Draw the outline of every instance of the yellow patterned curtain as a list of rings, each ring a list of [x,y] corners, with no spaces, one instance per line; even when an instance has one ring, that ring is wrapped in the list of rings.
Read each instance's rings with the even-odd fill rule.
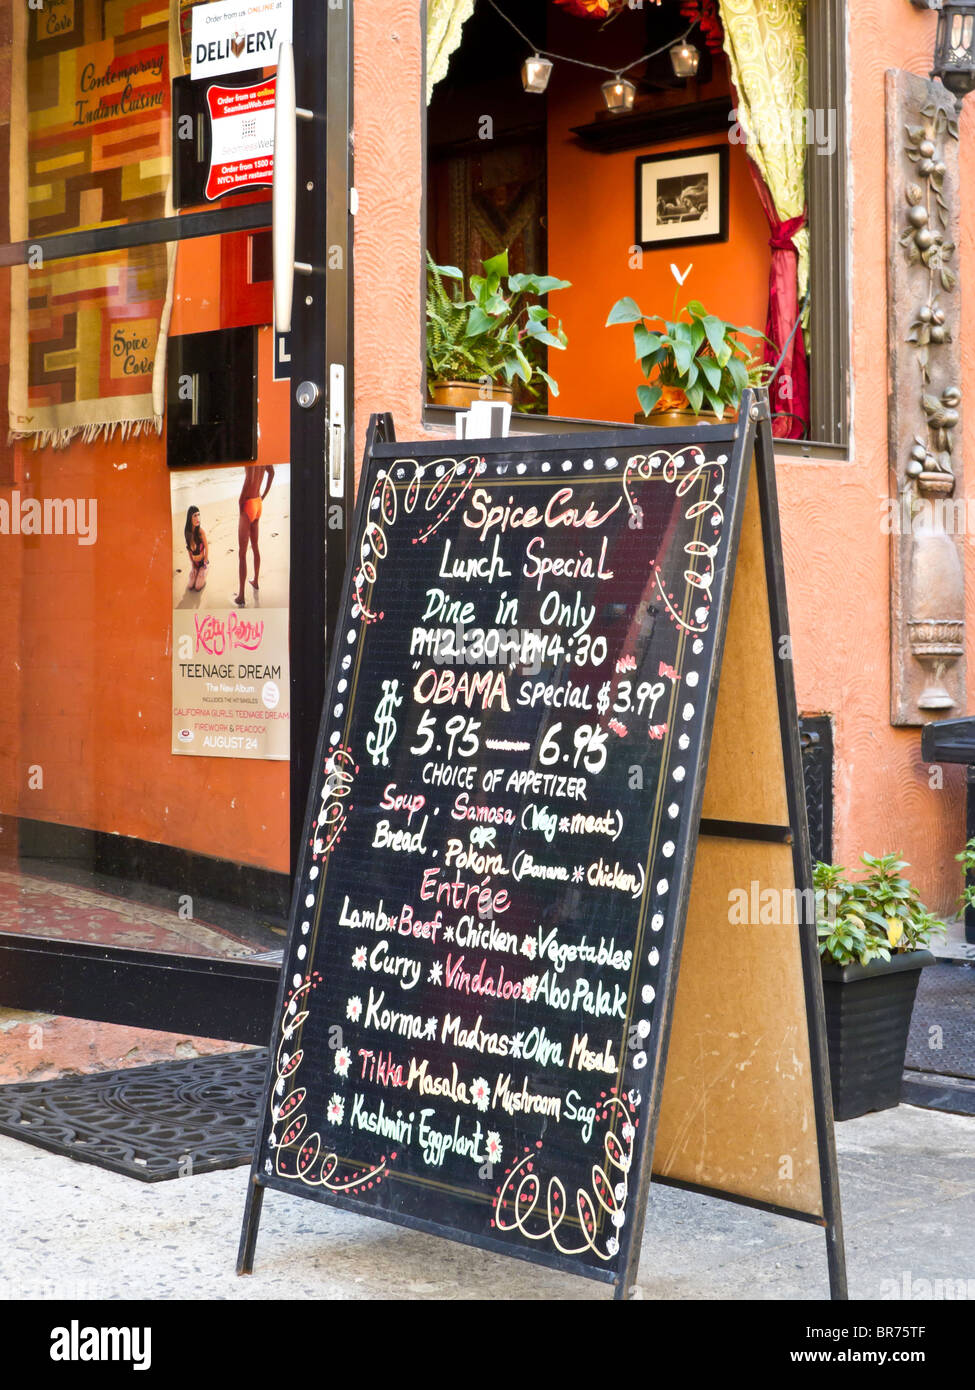
[[[767,333],[773,344],[766,358],[776,362],[787,341],[808,285],[809,243],[806,225],[805,164],[810,133],[807,129],[808,75],[805,39],[805,0],[719,0],[725,47],[736,94],[739,123],[747,139],[747,150],[761,179],[759,190],[771,229],[772,265]],[[772,389],[773,408],[780,407],[775,433],[788,437],[803,433],[808,416],[808,382],[805,348],[800,327],[789,346],[779,382]]]
[[[463,26],[473,13],[474,0],[428,0],[427,13],[426,79],[427,83],[426,100],[429,105],[435,85],[446,75],[451,55],[460,44]]]

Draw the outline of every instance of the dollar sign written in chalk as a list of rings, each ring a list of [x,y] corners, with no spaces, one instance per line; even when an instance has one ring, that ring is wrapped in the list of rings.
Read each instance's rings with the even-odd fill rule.
[[[398,695],[399,680],[384,680],[382,684],[383,693],[376,710],[374,717],[375,730],[366,737],[366,747],[374,766],[389,766],[388,751],[397,734],[397,723],[393,712],[403,703],[403,697]]]
[[[610,703],[610,681],[605,681],[599,691],[597,697],[597,710],[600,715],[605,714],[609,707]]]

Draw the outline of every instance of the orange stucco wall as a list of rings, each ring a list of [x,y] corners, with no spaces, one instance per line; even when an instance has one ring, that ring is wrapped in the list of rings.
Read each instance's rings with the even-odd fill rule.
[[[354,9],[354,65],[355,178],[360,204],[355,223],[354,256],[356,458],[360,461],[369,414],[380,409],[393,412],[399,438],[414,438],[422,432],[422,353],[424,264],[421,231],[423,196],[422,161],[423,55],[420,0],[384,0],[379,6],[361,2]]]
[[[850,866],[861,851],[902,850],[927,901],[942,911],[953,905],[961,878],[952,857],[964,838],[963,769],[945,767],[943,789],[931,789],[916,730],[895,730],[889,723],[889,539],[881,525],[882,500],[887,497],[886,408],[887,404],[884,71],[895,66],[926,74],[933,47],[935,16],[888,0],[859,0],[849,7],[853,60],[849,70],[853,371],[853,443],[848,460],[826,462],[779,458],[778,470],[799,702],[803,712],[831,712],[836,723],[835,856]],[[357,6],[356,140],[360,210],[356,230],[357,434],[361,445],[369,410],[391,408],[402,439],[421,432],[421,378],[416,326],[421,323],[421,37],[419,0],[385,0],[381,6]],[[603,271],[587,253],[601,219],[619,221],[617,256],[624,265],[633,195],[628,179],[621,179],[622,212],[614,210],[606,173],[600,204],[580,182],[575,186],[571,222],[560,232],[554,210],[549,259],[557,272],[576,281]],[[964,395],[975,390],[975,325],[972,321],[975,230],[965,211],[975,205],[975,100],[968,100],[961,127],[962,185],[965,191],[960,259],[966,308],[963,335]],[[730,318],[747,299],[743,280],[722,285],[718,268],[706,286],[709,261],[696,248],[679,262],[695,261],[695,293]],[[587,290],[563,306],[569,332],[586,333],[598,320]],[[559,373],[564,390],[559,413],[582,389],[568,363]],[[747,216],[747,190],[732,179],[732,217]],[[969,602],[975,612],[975,562],[970,546],[966,553]],[[746,271],[752,288],[760,278],[759,250]],[[969,667],[975,680],[973,624],[969,623]],[[757,245],[768,238],[756,203]],[[607,275],[606,298],[625,293]],[[561,151],[554,150],[553,173],[560,178]],[[599,359],[606,350],[606,335],[599,334]],[[648,301],[653,270],[645,271]]]
[[[943,789],[931,788],[928,768],[921,762],[919,731],[892,728],[889,721],[889,538],[881,528],[881,507],[888,494],[887,443],[886,291],[884,73],[891,67],[927,74],[933,49],[935,16],[898,5],[895,23],[885,0],[859,0],[851,8],[851,182],[853,375],[853,448],[851,460],[843,463],[781,462],[778,471],[800,705],[803,710],[832,712],[837,748],[835,792],[836,858],[849,866],[861,851],[902,850],[924,897],[942,911],[952,906],[960,889],[960,870],[952,858],[964,842],[964,768],[945,766]],[[975,204],[975,111],[969,99],[961,123],[961,247],[963,391],[967,400],[975,389],[972,306],[975,302],[975,246],[971,212]],[[973,710],[975,581],[972,544],[966,545],[969,694],[967,714]],[[975,460],[969,457],[965,492],[971,495]]]

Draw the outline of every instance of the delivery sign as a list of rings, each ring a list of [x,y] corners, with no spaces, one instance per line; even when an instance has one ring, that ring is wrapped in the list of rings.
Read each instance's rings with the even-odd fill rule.
[[[211,156],[205,192],[207,200],[214,200],[236,190],[269,186],[273,176],[275,77],[250,86],[234,88],[213,85],[207,91],[211,131]]]

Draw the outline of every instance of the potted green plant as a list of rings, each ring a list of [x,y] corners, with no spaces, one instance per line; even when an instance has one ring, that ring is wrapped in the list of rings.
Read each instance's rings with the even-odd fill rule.
[[[926,948],[934,936],[945,933],[945,925],[924,907],[915,888],[902,872],[909,866],[894,853],[883,856],[861,855],[866,872],[857,880],[847,879],[845,867],[821,863],[814,866],[819,946],[821,958],[834,1117],[841,1120],[898,1105],[910,1022],[921,969],[936,959]]]
[[[734,418],[742,393],[748,386],[766,385],[773,368],[759,360],[741,335],[762,340],[765,336],[753,328],[734,325],[706,311],[699,300],[691,300],[678,312],[675,295],[673,319],[669,321],[658,315],[646,316],[631,297],[623,297],[613,305],[606,325],[633,324],[634,348],[648,382],[637,386],[637,395],[645,417],[652,415],[654,424],[678,426],[695,423],[701,415],[721,419],[728,413]]]
[[[484,276],[470,276],[469,297],[465,294],[463,273],[456,267],[436,264],[428,251],[427,340],[427,374],[433,402],[467,408],[473,400],[484,397],[513,401],[513,382],[520,380],[531,395],[537,391],[536,378],[541,378],[555,396],[559,386],[539,363],[542,347],[564,350],[568,341],[560,322],[550,329],[551,312],[541,298],[556,290],[569,287],[570,281],[527,273],[510,275],[507,250],[483,262]]]

